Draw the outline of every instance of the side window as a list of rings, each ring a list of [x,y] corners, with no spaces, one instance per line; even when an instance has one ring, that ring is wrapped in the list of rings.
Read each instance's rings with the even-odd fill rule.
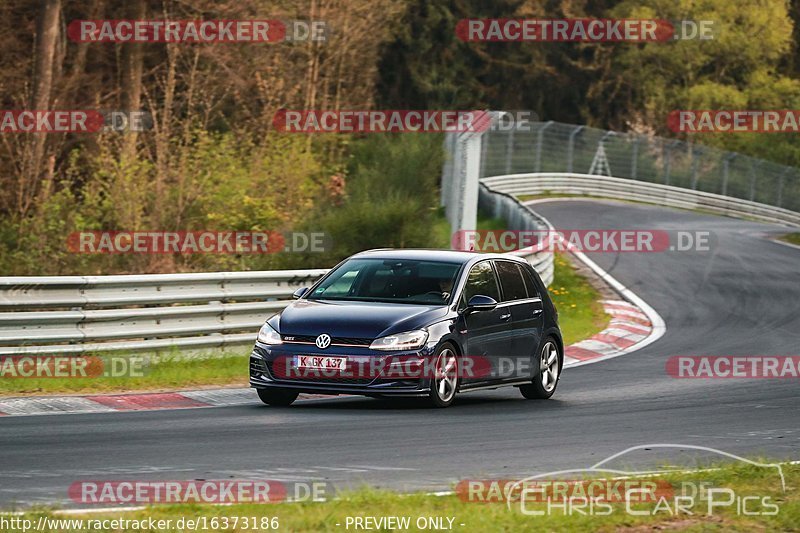
[[[534,279],[532,274],[528,268],[521,266],[520,269],[522,273],[525,284],[527,289],[527,293],[529,298],[533,298],[540,297],[538,286]]]
[[[483,295],[491,297],[498,301],[500,300],[498,285],[494,271],[489,261],[483,261],[473,266],[470,271],[468,277],[463,294],[463,304],[466,304],[470,298],[476,295]]]
[[[496,265],[500,281],[503,291],[503,301],[510,301],[524,299],[528,297],[524,281],[518,265],[509,261],[497,260]]]

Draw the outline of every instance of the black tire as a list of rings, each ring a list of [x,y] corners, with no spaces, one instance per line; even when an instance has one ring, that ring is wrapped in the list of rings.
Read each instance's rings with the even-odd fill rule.
[[[439,347],[434,357],[434,374],[431,378],[431,382],[429,396],[431,402],[435,407],[442,408],[449,407],[454,402],[458,387],[458,360],[457,353],[454,346],[448,342]],[[442,369],[445,373],[440,377],[440,362],[443,362]],[[447,379],[439,379],[444,377],[445,375]]]
[[[289,406],[295,401],[299,394],[298,392],[284,389],[271,389],[273,388],[266,389],[261,388],[256,389],[259,397],[262,402],[268,405],[275,406]]]
[[[558,344],[553,337],[548,337],[543,344],[535,364],[536,371],[532,383],[520,386],[519,389],[522,395],[527,399],[548,399],[554,394],[560,377],[563,358],[560,352]],[[543,374],[546,370],[547,376],[546,383]],[[555,353],[555,361],[552,360]]]

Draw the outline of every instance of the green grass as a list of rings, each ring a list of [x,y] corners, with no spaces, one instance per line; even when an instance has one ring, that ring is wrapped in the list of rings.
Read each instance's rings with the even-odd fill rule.
[[[140,377],[32,378],[0,378],[0,395],[34,395],[64,393],[68,394],[120,392],[150,390],[171,390],[214,385],[220,386],[237,384],[243,386],[248,385],[248,356],[243,354],[196,359],[170,357],[145,367]]]
[[[438,247],[450,250],[452,242],[452,236],[450,224],[445,217],[444,209],[440,208],[431,231],[435,243],[436,241]],[[477,230],[502,230],[506,229],[506,224],[502,219],[490,217],[483,212],[479,211],[477,217]]]
[[[782,235],[779,239],[792,244],[800,245],[800,232],[790,233],[791,234]]]
[[[706,531],[797,531],[800,523],[800,465],[783,465],[787,490],[783,493],[775,470],[739,463],[722,465],[713,471],[672,474],[663,478],[679,488],[682,481],[703,482],[715,487],[733,490],[738,497],[756,496],[758,500],[751,500],[749,510],[760,509],[761,498],[769,498],[767,503],[778,505],[778,513],[773,516],[745,516],[737,513],[734,507],[714,509],[713,517],[708,515],[706,499],[701,495],[687,508],[695,514],[670,515],[662,505],[654,515],[655,503],[636,504],[634,510],[648,512],[648,516],[634,516],[626,512],[624,503],[616,503],[608,516],[571,514],[566,516],[563,511],[537,516],[524,515],[517,504],[510,511],[504,503],[475,503],[463,501],[457,496],[434,496],[422,494],[405,494],[369,489],[346,493],[326,502],[266,504],[241,504],[225,506],[199,505],[163,505],[132,512],[107,512],[85,515],[55,516],[52,510],[38,509],[21,516],[36,522],[41,515],[73,519],[125,518],[134,520],[194,518],[205,517],[208,521],[216,517],[277,517],[280,531],[349,531],[345,526],[348,517],[383,517],[390,516],[411,517],[412,531],[419,530],[412,525],[418,517],[453,517],[453,531],[562,531],[566,532],[621,531],[642,532],[655,530]],[[529,504],[528,510],[545,510],[545,504]],[[214,530],[234,531],[232,527],[224,528],[220,523]],[[179,531],[174,525],[158,532]],[[59,531],[78,531],[74,528],[63,527]],[[670,509],[674,509],[673,499],[669,497]],[[112,531],[101,527],[97,531]],[[255,531],[238,528],[236,531]],[[122,528],[117,531],[130,531]]]
[[[501,219],[497,218],[490,217],[484,214],[479,212],[477,220],[477,230],[503,230],[507,229],[505,221]]]
[[[598,197],[580,194],[575,194],[552,192],[546,191],[539,194],[529,194],[516,196],[517,200],[524,203],[528,201],[544,199],[571,198],[601,198]]]
[[[444,208],[439,208],[432,227],[431,226],[432,241],[436,243],[436,246],[447,249],[451,247],[452,238],[450,225],[445,216]]]
[[[554,261],[554,280],[548,290],[559,314],[559,321],[566,346],[590,337],[605,328],[610,320],[610,316],[605,313],[600,302],[600,295],[584,276],[578,273],[566,254],[556,254]]]

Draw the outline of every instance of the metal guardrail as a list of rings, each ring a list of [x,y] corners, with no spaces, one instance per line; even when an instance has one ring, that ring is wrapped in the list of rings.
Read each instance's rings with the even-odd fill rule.
[[[45,354],[72,354],[123,351],[201,350],[253,343],[255,332],[263,323],[267,315],[286,307],[296,287],[312,284],[328,270],[310,270],[102,276],[10,277],[0,278],[0,312],[0,329],[0,355]]]
[[[482,179],[482,183],[491,187],[497,191],[512,195],[537,195],[553,193],[586,195],[590,196],[616,198],[687,209],[701,209],[729,216],[748,218],[800,228],[800,213],[764,204],[711,193],[677,187],[605,176],[567,173],[531,173],[496,176]]]
[[[510,229],[519,230],[553,230],[552,225],[545,219],[521,203],[514,197],[501,191],[487,183],[481,183],[479,191],[479,205],[481,209],[496,218],[504,220]],[[525,259],[536,269],[545,285],[548,286],[552,283],[554,274],[554,253],[544,245],[520,250],[511,253]]]

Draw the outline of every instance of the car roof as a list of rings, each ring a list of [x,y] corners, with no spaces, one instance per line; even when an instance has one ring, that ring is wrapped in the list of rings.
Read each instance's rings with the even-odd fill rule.
[[[473,260],[488,259],[508,259],[513,261],[524,262],[524,259],[508,254],[494,254],[469,251],[461,251],[438,249],[375,249],[357,253],[351,257],[356,258],[395,259],[420,260],[445,261],[459,263],[467,263]]]

